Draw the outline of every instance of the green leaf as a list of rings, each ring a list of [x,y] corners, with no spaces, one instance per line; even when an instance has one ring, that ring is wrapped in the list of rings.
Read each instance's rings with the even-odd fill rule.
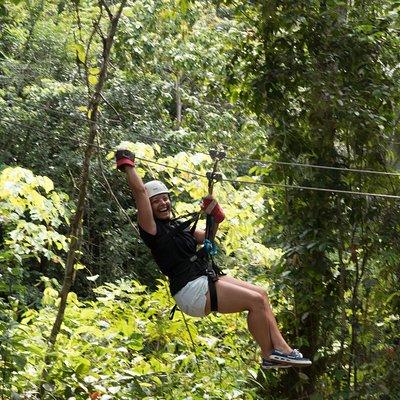
[[[89,74],[92,75],[99,75],[101,71],[101,69],[97,67],[92,67],[88,69]]]
[[[96,85],[98,83],[98,79],[97,76],[93,75],[89,75],[88,78],[89,83],[92,85]]]
[[[85,48],[80,44],[75,44],[74,47],[77,56],[79,60],[80,61],[84,64],[86,61],[86,55]]]
[[[398,291],[393,293],[389,296],[388,297],[385,302],[385,304],[389,304],[392,301],[394,297],[400,297],[400,291]]]
[[[179,1],[180,9],[183,14],[186,14],[188,10],[188,0],[177,0]]]
[[[84,358],[80,358],[79,361],[80,361],[77,367],[76,368],[76,373],[80,375],[84,375],[88,373],[90,370],[90,368],[91,364],[89,360]]]

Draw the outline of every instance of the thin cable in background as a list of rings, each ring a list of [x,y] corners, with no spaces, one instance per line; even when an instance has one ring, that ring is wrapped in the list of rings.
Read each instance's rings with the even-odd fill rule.
[[[355,195],[364,196],[370,196],[383,198],[396,199],[400,199],[400,196],[387,194],[364,192],[325,188],[308,186],[304,186],[283,184],[249,181],[225,178],[221,178],[223,182],[227,182],[235,184],[239,184],[261,186],[281,188],[292,189],[305,190],[309,190],[327,192],[334,193]],[[134,157],[137,159],[144,162],[154,164],[179,171],[191,174],[198,177],[207,178],[207,176],[203,174],[196,173],[192,171],[184,170],[180,168],[172,166],[150,160],[144,158]]]
[[[383,198],[395,199],[399,199],[400,196],[387,194],[355,191],[349,191],[337,189],[324,188],[309,186],[292,185],[272,183],[248,181],[223,178],[222,180],[227,182],[239,184],[252,185],[292,189],[303,190],[309,190],[327,192],[345,194],[367,196],[371,196]],[[173,166],[150,160],[144,158],[136,157],[137,159],[146,163],[157,165],[176,170],[177,171],[186,173],[196,177],[206,178],[206,175],[201,174]],[[84,147],[87,144],[79,140],[68,137],[68,140]],[[106,152],[110,152],[105,147],[93,144],[94,147]],[[36,128],[18,123],[14,123],[16,124],[28,128],[34,129]],[[13,123],[8,121],[1,121],[12,125]],[[44,133],[41,129],[37,131]]]
[[[240,164],[247,164],[250,168],[254,166],[262,166],[277,165],[304,168],[309,168],[326,170],[341,171],[347,173],[371,174],[385,176],[400,176],[400,172],[393,172],[379,171],[371,169],[347,168],[305,163],[293,162],[288,162],[273,160],[264,160],[241,157],[239,152],[237,157],[226,157],[225,160],[234,162]],[[167,145],[172,145],[185,150],[196,151],[197,153],[209,155],[203,150],[197,150],[195,148],[176,143],[169,140],[156,138],[143,134],[137,133],[137,137],[156,143],[163,143]],[[92,121],[85,117],[77,115],[73,115],[56,110],[51,107],[43,107],[42,110],[56,113],[71,118],[75,116],[79,119],[85,122],[92,123]],[[97,125],[111,129],[111,126],[98,121]],[[104,118],[107,120],[116,123],[123,123],[123,120],[119,120]],[[36,107],[30,109],[37,111]],[[26,103],[23,103],[26,107]],[[73,123],[77,123],[74,120]]]
[[[344,194],[355,195],[367,197],[367,196],[392,199],[400,199],[400,196],[388,194],[367,192],[351,191],[336,189],[307,186],[293,185],[273,183],[249,181],[225,178],[222,178],[222,181],[238,184],[251,185],[291,189],[317,191]],[[197,173],[193,171],[185,170],[176,166],[172,166],[144,158],[136,157],[137,159],[146,163],[157,165],[176,170],[177,171],[182,172],[199,177],[206,178],[206,175]],[[3,120],[2,122],[12,125],[14,124],[35,130],[44,134],[44,131],[32,126],[27,125],[16,122],[7,121]],[[68,137],[66,139],[77,144],[84,147],[87,144],[79,140]],[[93,144],[92,146],[106,152],[111,151],[105,147]]]

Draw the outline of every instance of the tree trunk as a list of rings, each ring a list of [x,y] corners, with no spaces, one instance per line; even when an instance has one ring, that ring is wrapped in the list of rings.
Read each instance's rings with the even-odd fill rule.
[[[71,223],[69,236],[70,240],[70,246],[68,251],[64,277],[60,294],[60,303],[56,318],[52,328],[49,340],[49,348],[46,357],[46,365],[49,365],[49,356],[56,342],[63,320],[67,303],[67,298],[73,282],[74,271],[74,267],[76,260],[76,253],[80,245],[80,236],[88,183],[90,162],[94,148],[94,143],[98,133],[98,127],[97,123],[98,117],[98,108],[102,98],[101,94],[106,80],[108,63],[114,38],[122,11],[127,1],[123,0],[116,14],[112,16],[109,12],[110,21],[110,25],[107,37],[103,38],[103,49],[99,79],[96,85],[95,90],[89,101],[88,111],[90,116],[89,127],[89,136],[84,156],[83,165],[80,178],[78,199],[75,213]],[[42,378],[45,378],[47,374],[45,369]],[[105,4],[100,5],[109,11]]]

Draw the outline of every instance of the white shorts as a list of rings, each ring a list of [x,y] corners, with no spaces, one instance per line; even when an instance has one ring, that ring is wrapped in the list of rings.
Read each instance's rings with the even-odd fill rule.
[[[175,294],[174,298],[179,308],[186,314],[196,317],[201,317],[205,316],[206,296],[208,289],[208,280],[207,276],[202,276],[192,281],[188,282],[177,294]]]

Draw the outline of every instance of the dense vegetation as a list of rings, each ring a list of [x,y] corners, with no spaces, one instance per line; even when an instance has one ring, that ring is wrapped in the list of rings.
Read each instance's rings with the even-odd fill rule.
[[[399,3],[394,1],[229,1],[147,0],[112,2],[46,0],[13,0],[0,3],[0,399],[351,399],[398,399],[400,360],[400,253],[399,114]],[[168,317],[173,303],[166,285],[137,233],[134,204],[123,176],[113,167],[113,151],[122,142],[136,153],[139,173],[147,180],[158,176],[172,188],[176,215],[195,210],[207,189],[206,173],[212,166],[209,149],[225,147],[228,157],[220,163],[224,181],[216,184],[215,192],[228,216],[219,233],[218,263],[229,273],[266,287],[285,338],[313,359],[313,367],[262,373],[258,368],[259,355],[247,331],[245,315],[213,316],[200,320],[177,313],[171,322]]]

